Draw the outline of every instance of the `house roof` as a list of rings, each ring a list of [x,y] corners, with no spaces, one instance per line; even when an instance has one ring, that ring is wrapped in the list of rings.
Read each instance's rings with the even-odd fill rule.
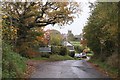
[[[64,42],[64,46],[74,46],[72,44],[66,41]]]

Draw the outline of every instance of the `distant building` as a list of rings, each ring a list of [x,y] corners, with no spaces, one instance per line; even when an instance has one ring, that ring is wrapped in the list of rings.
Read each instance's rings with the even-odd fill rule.
[[[66,41],[64,41],[63,45],[67,47],[70,52],[74,52],[75,50],[74,51],[74,46],[70,43]]]
[[[67,41],[67,34],[62,34],[62,39],[63,41]]]
[[[76,41],[77,39],[78,41],[83,40],[83,34],[82,33],[80,35],[76,35],[74,36]]]
[[[68,30],[67,37],[68,42],[69,41],[73,41],[74,40],[74,36],[71,30]]]
[[[68,35],[73,33],[72,32],[71,30],[68,30]]]
[[[75,36],[75,40],[80,41],[81,39],[81,35],[75,35],[74,38]]]

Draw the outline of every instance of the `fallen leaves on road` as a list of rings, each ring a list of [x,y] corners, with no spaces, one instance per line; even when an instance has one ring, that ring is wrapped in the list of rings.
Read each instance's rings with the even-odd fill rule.
[[[45,62],[45,60],[29,60],[26,62],[27,68],[24,74],[24,78],[29,78],[30,76],[36,69],[37,64],[42,63],[40,62]]]

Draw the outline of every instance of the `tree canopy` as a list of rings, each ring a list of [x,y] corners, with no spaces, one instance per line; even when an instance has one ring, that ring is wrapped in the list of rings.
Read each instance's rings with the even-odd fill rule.
[[[27,37],[31,35],[29,34],[34,34],[31,32],[29,32],[33,29],[31,28],[35,28],[40,27],[41,28],[51,24],[52,25],[53,25],[57,24],[62,26],[63,25],[71,24],[74,20],[75,16],[76,13],[77,15],[80,11],[80,7],[79,3],[75,2],[71,2],[67,1],[69,2],[44,2],[46,3],[40,2],[3,2],[2,7],[2,11],[4,12],[3,19],[3,39],[9,40],[14,42],[18,46],[22,46],[20,45],[25,43],[23,42],[29,42],[30,40],[31,39]],[[6,37],[7,35],[7,39]],[[11,38],[12,36],[12,40]]]
[[[90,12],[93,14],[91,14],[87,24],[84,28],[84,38],[86,38],[88,42],[88,46],[97,54],[94,55],[100,57],[101,55],[101,58],[105,58],[102,60],[108,59],[106,58],[110,56],[114,53],[117,53],[117,47],[118,41],[117,37],[118,31],[118,16],[119,18],[118,13],[119,9],[118,7],[118,3],[111,2],[107,3],[102,3],[103,2],[99,3],[96,3],[93,7],[92,11]]]
[[[26,28],[31,28],[36,26],[40,27],[45,26],[51,24],[53,25],[57,23],[61,25],[68,24],[72,22],[74,17],[73,13],[74,14],[78,12],[79,12],[79,6],[77,2],[46,2],[44,5],[43,2],[15,2],[16,3],[12,2],[6,2],[1,6],[3,6],[3,10],[6,14],[8,17],[6,18],[10,18],[11,16],[12,21],[15,26],[17,25],[23,27],[21,26],[26,26]]]

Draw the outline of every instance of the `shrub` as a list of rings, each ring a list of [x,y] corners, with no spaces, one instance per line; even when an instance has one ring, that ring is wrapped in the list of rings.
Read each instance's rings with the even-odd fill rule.
[[[51,53],[54,54],[59,54],[60,52],[60,46],[51,46]]]
[[[59,55],[54,54],[56,55],[51,55],[49,60],[53,61],[57,61],[66,60],[73,60],[75,59],[67,55],[63,56]]]
[[[68,54],[68,51],[66,47],[64,46],[52,46],[52,54],[55,54],[64,56]]]
[[[74,57],[75,53],[74,51],[70,52],[69,51],[69,56]]]
[[[48,53],[41,53],[41,57],[49,58],[50,56],[50,54]]]
[[[26,68],[26,60],[28,59],[24,58],[17,53],[13,52],[11,46],[5,43],[3,43],[3,47],[2,60],[2,78],[19,78],[23,77],[23,74]]]
[[[107,60],[107,64],[111,65],[110,66],[118,68],[120,65],[117,63],[119,62],[118,58],[118,54],[112,54],[112,56],[110,56]]]
[[[83,49],[79,46],[74,46],[75,50],[77,53],[81,53]]]
[[[24,56],[26,53],[26,57],[31,58],[38,56],[40,53],[36,51],[35,51],[32,49],[27,49],[29,50],[25,51]]]
[[[66,47],[64,46],[63,45],[60,49],[59,55],[65,56],[66,54],[67,56],[68,51]]]

